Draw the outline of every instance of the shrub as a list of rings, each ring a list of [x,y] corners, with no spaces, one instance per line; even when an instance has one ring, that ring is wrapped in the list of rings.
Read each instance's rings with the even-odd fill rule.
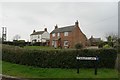
[[[101,40],[98,44],[99,49],[100,48],[104,48],[103,47],[105,43],[102,41]]]
[[[14,40],[13,43],[13,45],[23,47],[26,45],[24,40]]]
[[[111,48],[111,46],[107,44],[102,47],[104,48]]]
[[[75,46],[76,49],[80,49],[84,47],[83,46],[81,43],[77,43]]]
[[[2,59],[5,61],[13,62],[14,63],[26,65],[39,67],[48,68],[75,68],[77,67],[76,58],[77,55],[82,56],[97,56],[99,57],[98,66],[102,68],[102,67],[107,68],[114,68],[115,64],[115,59],[116,61],[117,54],[116,50],[112,49],[108,49],[92,50],[94,49],[90,50],[86,49],[80,50],[30,50],[24,49],[17,47],[7,46],[3,46],[2,51],[3,49]],[[80,61],[79,63],[80,67],[89,68],[94,67],[94,61]]]

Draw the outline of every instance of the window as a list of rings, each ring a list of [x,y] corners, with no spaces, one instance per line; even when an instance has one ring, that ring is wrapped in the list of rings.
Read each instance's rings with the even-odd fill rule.
[[[52,36],[55,37],[55,33],[53,33]]]
[[[68,41],[64,41],[64,46],[68,46],[69,42],[68,44]]]
[[[54,41],[52,41],[52,46],[54,46]]]
[[[68,36],[68,32],[64,32],[64,36]]]
[[[60,33],[57,33],[58,38],[60,35]]]
[[[39,39],[39,34],[38,37]]]

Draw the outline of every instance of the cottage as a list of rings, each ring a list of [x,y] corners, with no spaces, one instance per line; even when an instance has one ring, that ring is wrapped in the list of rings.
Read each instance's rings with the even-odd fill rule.
[[[44,31],[37,31],[33,30],[33,32],[30,36],[30,41],[33,42],[46,42],[50,39],[50,35],[47,30],[47,28],[45,28]]]
[[[101,38],[94,38],[92,35],[90,39],[89,37],[90,45],[93,46],[97,46],[101,40]]]
[[[64,27],[58,28],[58,26],[56,25],[54,30],[50,33],[50,46],[56,47],[71,48],[76,47],[74,46],[78,43],[81,43],[84,47],[87,46],[87,42],[88,42],[87,38],[84,33],[80,30],[79,26],[79,22],[77,21],[76,20],[75,25],[68,26]]]

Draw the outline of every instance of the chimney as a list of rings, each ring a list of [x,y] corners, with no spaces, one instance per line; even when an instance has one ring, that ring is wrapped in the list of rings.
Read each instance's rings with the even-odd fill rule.
[[[55,29],[59,28],[58,27],[56,23]]]
[[[34,33],[37,31],[33,30],[33,34]]]
[[[93,36],[90,37],[93,38]]]
[[[47,28],[46,28],[43,30],[47,32]]]
[[[75,26],[79,26],[79,24],[78,19],[75,23]]]

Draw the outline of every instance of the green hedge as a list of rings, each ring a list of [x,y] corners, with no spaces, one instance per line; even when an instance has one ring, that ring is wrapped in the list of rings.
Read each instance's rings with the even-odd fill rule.
[[[2,59],[5,61],[13,62],[14,63],[26,65],[39,67],[48,68],[76,68],[77,66],[76,57],[77,55],[82,56],[98,56],[99,58],[98,66],[100,67],[109,68],[114,68],[115,62],[117,55],[117,54],[116,50],[112,49],[108,49],[92,50],[94,49],[90,50],[86,49],[82,50],[78,50],[78,54],[76,50],[28,50],[17,47],[3,46],[2,51]],[[93,67],[94,67],[94,61],[90,62],[92,61],[80,61],[79,63],[80,67],[88,68]]]

